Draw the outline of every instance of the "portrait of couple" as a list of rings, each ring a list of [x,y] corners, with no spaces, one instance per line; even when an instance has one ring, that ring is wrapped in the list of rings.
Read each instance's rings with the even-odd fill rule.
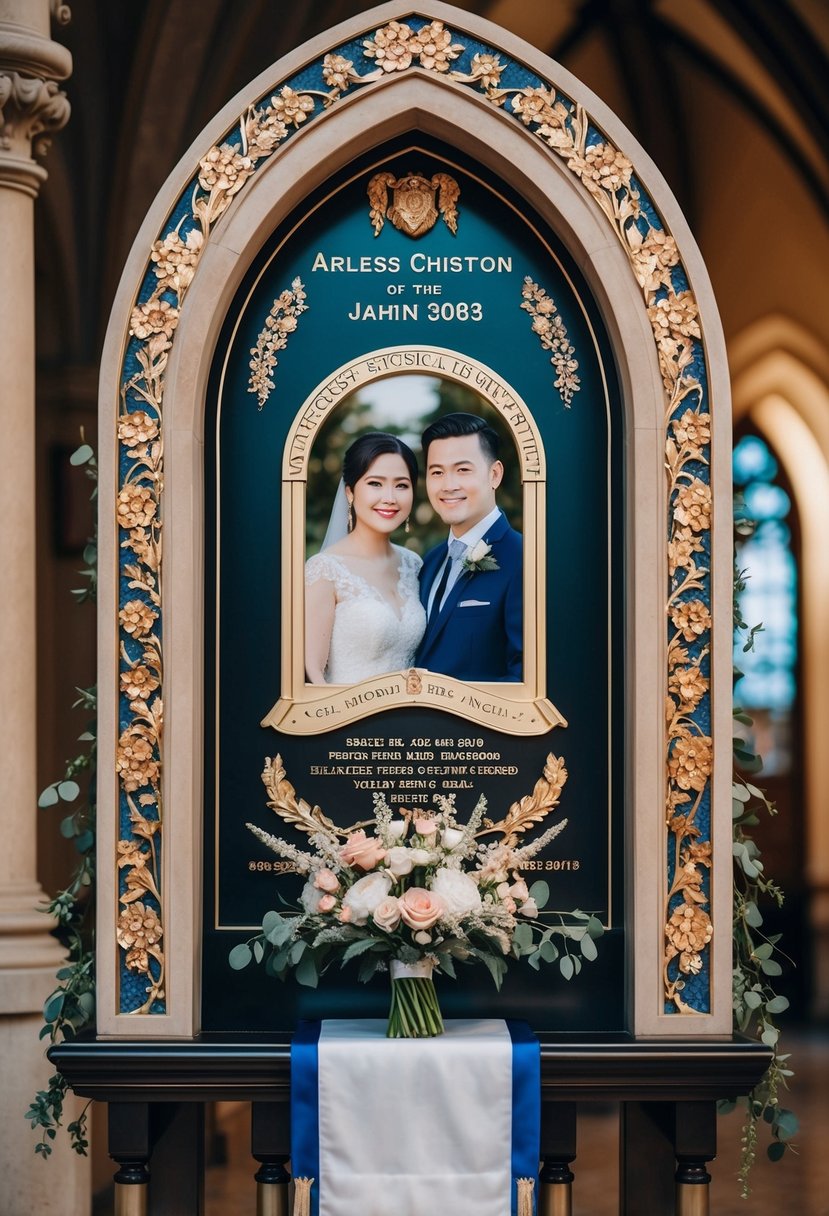
[[[378,430],[357,438],[344,453],[341,476],[322,550],[307,560],[305,568],[305,676],[311,684],[353,684],[375,676],[416,667],[471,683],[523,681],[523,540],[498,506],[498,490],[504,475],[497,432],[482,417],[469,413],[449,413],[430,424],[422,434],[422,460],[428,501],[447,532],[445,538],[422,557],[391,539],[396,531],[409,532],[420,472],[414,451],[398,437]]]

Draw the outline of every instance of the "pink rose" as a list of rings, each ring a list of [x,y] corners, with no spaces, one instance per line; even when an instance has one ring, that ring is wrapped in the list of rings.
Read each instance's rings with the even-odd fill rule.
[[[351,908],[347,906],[343,906],[340,911],[339,916],[340,923],[347,923],[351,921],[352,917],[352,913]]]
[[[339,881],[334,873],[329,868],[324,868],[318,871],[314,879],[314,886],[319,889],[325,892],[332,893],[337,891],[339,887]]]
[[[374,837],[366,837],[365,831],[361,829],[357,832],[352,834],[340,850],[340,856],[347,865],[354,866],[367,871],[372,869],[387,855],[378,839]]]
[[[517,901],[522,902],[527,900],[529,896],[529,891],[526,882],[519,879],[513,883],[510,889],[511,896]]]
[[[434,835],[437,831],[437,824],[432,818],[422,817],[414,821],[415,832],[423,836]]]
[[[318,905],[318,911],[325,913],[330,912],[335,907],[336,901],[332,894],[324,894],[320,899]]]
[[[444,910],[442,902],[434,893],[423,888],[412,887],[405,891],[398,901],[402,918],[408,927],[415,931],[424,931],[433,927],[441,917]]]
[[[517,906],[514,900],[511,896],[508,896],[502,900],[502,906],[507,913],[511,915],[515,913]]]
[[[390,933],[396,929],[401,919],[401,913],[398,901],[395,897],[389,897],[381,902],[374,910],[372,918],[375,924],[383,931]]]

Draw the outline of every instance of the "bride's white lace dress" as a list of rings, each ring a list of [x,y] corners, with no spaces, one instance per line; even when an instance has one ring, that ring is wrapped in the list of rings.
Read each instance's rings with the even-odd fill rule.
[[[336,601],[335,614],[325,678],[330,684],[349,684],[390,672],[403,671],[410,667],[426,626],[426,614],[419,597],[418,575],[422,564],[421,558],[410,550],[394,545],[399,565],[397,593],[402,605],[400,609],[384,598],[378,589],[348,567],[345,559],[324,551],[310,558],[305,565],[305,581],[307,586],[323,579],[334,584]]]

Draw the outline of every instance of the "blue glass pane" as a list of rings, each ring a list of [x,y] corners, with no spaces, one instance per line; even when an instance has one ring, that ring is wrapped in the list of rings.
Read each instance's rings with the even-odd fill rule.
[[[742,485],[752,480],[772,481],[777,474],[778,468],[776,460],[763,440],[754,435],[747,435],[740,440],[733,453],[733,474],[735,483]]]
[[[744,492],[744,498],[747,517],[759,522],[772,519],[779,520],[785,518],[789,511],[791,504],[788,496],[782,487],[764,482],[755,480],[746,485]]]
[[[744,674],[735,689],[735,702],[752,711],[769,711],[768,725],[772,734],[788,735],[788,721],[795,697],[795,670],[797,658],[797,569],[791,546],[791,531],[785,520],[792,507],[786,490],[773,482],[778,470],[777,462],[765,442],[757,435],[748,435],[740,441],[734,452],[734,482],[743,485],[745,506],[742,516],[757,521],[755,533],[738,546],[737,564],[745,572],[746,586],[739,596],[740,615],[750,628],[762,623],[763,629],[756,635],[754,650],[743,653],[744,634],[735,635],[735,664]],[[771,741],[772,750],[779,755],[781,750]]]

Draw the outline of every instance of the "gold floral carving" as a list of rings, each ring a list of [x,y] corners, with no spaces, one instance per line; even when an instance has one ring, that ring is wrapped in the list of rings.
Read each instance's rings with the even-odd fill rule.
[[[435,73],[477,89],[488,103],[506,110],[566,165],[604,214],[627,257],[650,322],[665,392],[668,557],[670,576],[666,609],[670,628],[665,688],[668,745],[665,760],[667,822],[672,846],[672,875],[665,902],[665,998],[680,1014],[697,1012],[681,996],[686,978],[700,971],[712,934],[702,873],[710,864],[710,846],[700,840],[698,817],[712,769],[711,741],[691,716],[707,692],[711,625],[705,565],[712,504],[706,475],[711,430],[697,360],[703,361],[697,303],[685,280],[676,242],[641,197],[630,161],[591,121],[583,106],[543,83],[509,88],[500,86],[507,65],[496,52],[475,52],[465,73],[452,66],[466,48],[435,19],[416,30],[405,22],[391,21],[362,42],[363,57],[375,66],[361,75],[350,58],[338,53],[326,54],[320,68],[326,90],[280,88],[260,104],[249,107],[226,140],[210,148],[199,163],[190,201],[191,218],[153,243],[150,267],[155,273],[155,288],[133,308],[130,331],[138,371],[129,373],[122,388],[119,438],[130,459],[116,506],[123,547],[132,555],[126,570],[131,596],[120,608],[121,642],[127,653],[125,690],[133,717],[119,740],[118,771],[127,796],[136,791],[156,834],[161,834],[160,773],[162,740],[160,619],[162,454],[160,437],[164,376],[183,301],[212,228],[264,160],[316,113],[318,99],[326,110],[350,90],[410,69]],[[128,900],[118,923],[118,942],[127,952],[128,966],[151,978],[148,992],[160,992],[160,979],[152,976],[150,959],[163,968],[161,894],[154,874],[156,910],[144,900]],[[562,396],[576,391],[570,351],[550,346]],[[535,322],[555,315],[538,308],[546,296],[533,284],[524,302],[542,341],[559,326],[540,332]],[[8,77],[0,77],[0,110],[10,95]],[[135,1012],[150,1012],[153,997]]]
[[[257,395],[259,410],[263,408],[274,386],[272,375],[277,365],[277,353],[286,347],[289,335],[296,330],[299,316],[307,309],[305,288],[297,276],[293,281],[290,289],[285,289],[273,303],[263,329],[260,333],[255,347],[251,349],[250,372],[248,391]]]
[[[574,357],[575,349],[570,342],[566,328],[554,302],[545,290],[526,275],[522,289],[523,302],[520,307],[532,316],[532,330],[538,337],[543,348],[551,352],[551,361],[557,374],[553,385],[559,390],[564,406],[570,408],[573,396],[580,388],[580,381],[577,374],[578,364]]]
[[[460,195],[460,187],[454,178],[444,173],[437,173],[430,180],[418,174],[408,174],[397,179],[388,170],[374,175],[370,180],[366,191],[371,205],[370,216],[375,236],[379,235],[387,217],[398,230],[414,238],[420,237],[432,229],[440,212],[452,234],[457,232],[457,202]],[[392,205],[388,204],[388,190],[393,192]],[[437,205],[435,195],[439,191]]]

